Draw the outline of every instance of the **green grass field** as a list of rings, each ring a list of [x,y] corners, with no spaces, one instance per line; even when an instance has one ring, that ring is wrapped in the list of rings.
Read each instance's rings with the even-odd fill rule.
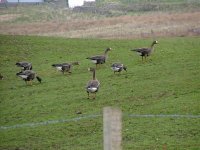
[[[154,53],[149,58],[147,62],[142,62],[140,57],[129,49],[151,45],[152,39],[140,40],[110,40],[88,39],[73,39],[42,37],[22,36],[8,36],[0,35],[0,73],[5,77],[0,83],[0,149],[18,149],[22,150],[29,149],[55,149],[86,150],[103,149],[103,128],[102,109],[106,106],[111,106],[120,108],[123,112],[123,150],[144,149],[161,149],[166,146],[167,149],[186,149],[197,150],[200,146],[200,118],[150,117],[151,118],[139,117],[130,117],[131,114],[138,114],[171,115],[175,114],[182,115],[200,115],[200,37],[190,37],[166,38],[158,39],[159,43],[155,48]],[[113,49],[109,54],[108,62],[97,69],[97,78],[102,84],[95,100],[87,99],[87,94],[85,90],[85,85],[92,76],[87,68],[95,65],[85,58],[97,54],[102,54],[106,47],[110,47]],[[28,86],[19,78],[15,75],[20,69],[15,66],[16,61],[29,61],[33,63],[33,68],[44,81],[40,84],[35,80],[32,86]],[[80,65],[73,68],[71,75],[64,75],[51,67],[53,63],[71,62],[72,61],[79,61]],[[119,75],[115,74],[111,71],[110,66],[114,62],[123,62],[127,67],[127,73],[123,72]],[[36,124],[47,121],[63,120],[61,119],[68,119],[71,121],[61,122],[53,124]],[[92,119],[90,115],[101,115]],[[82,119],[78,120],[72,118],[87,117]],[[76,114],[79,110],[83,114]],[[31,126],[30,123],[35,123],[35,126]],[[29,125],[23,125],[29,123]]]

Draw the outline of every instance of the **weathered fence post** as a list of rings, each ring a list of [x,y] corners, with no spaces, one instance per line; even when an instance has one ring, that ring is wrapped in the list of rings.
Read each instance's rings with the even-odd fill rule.
[[[113,108],[109,107],[105,107],[103,110],[103,123],[104,141],[104,150],[121,150],[122,148],[121,141],[122,143],[122,137],[121,133],[122,125],[122,114],[120,109]]]

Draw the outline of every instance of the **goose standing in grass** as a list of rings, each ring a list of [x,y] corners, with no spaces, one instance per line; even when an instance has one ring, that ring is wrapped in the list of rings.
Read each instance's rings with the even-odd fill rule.
[[[143,58],[144,56],[146,61],[146,57],[147,57],[152,53],[154,49],[154,45],[159,43],[157,42],[159,41],[153,41],[153,42],[149,48],[139,48],[131,50],[131,51],[135,51],[135,52],[139,53],[140,56],[142,56],[142,60],[143,62]]]
[[[96,64],[96,69],[97,67],[97,65],[100,64],[104,64],[106,61],[108,56],[108,52],[111,51],[111,48],[107,48],[104,53],[103,55],[99,55],[85,58],[91,60],[92,62]]]
[[[18,62],[17,61],[16,66],[21,67],[22,70],[32,70],[32,64],[29,62],[21,61],[23,62]]]
[[[64,74],[66,72],[71,73],[71,70],[74,65],[79,65],[79,62],[70,62],[72,63],[68,63],[56,64],[52,64],[52,67],[54,67],[59,71],[60,71]]]
[[[18,76],[22,78],[26,83],[28,86],[28,82],[31,86],[32,84],[32,80],[36,79],[35,78],[41,83],[42,79],[36,74],[37,73],[31,70],[24,70],[26,71],[22,71],[16,74]]]
[[[125,64],[120,63],[114,63],[111,65],[111,69],[115,72],[113,73],[119,72],[119,73],[123,70],[125,70],[127,73],[127,67],[123,65]]]
[[[88,71],[91,71],[93,73],[93,77],[92,80],[91,80],[87,83],[86,90],[88,94],[88,100],[90,97],[90,93],[93,93],[94,95],[93,99],[97,98],[96,97],[96,93],[97,93],[99,89],[100,83],[96,78],[96,72],[94,68],[89,68]]]

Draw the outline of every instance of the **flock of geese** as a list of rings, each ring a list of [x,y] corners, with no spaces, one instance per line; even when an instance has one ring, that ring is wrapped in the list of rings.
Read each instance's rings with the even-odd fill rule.
[[[16,74],[17,76],[21,78],[25,81],[27,85],[32,85],[32,80],[34,80],[36,78],[41,84],[42,80],[37,74],[37,73],[32,70],[33,68],[31,63],[29,62],[18,62],[17,61],[16,66],[21,67],[21,71]],[[96,98],[96,93],[98,92],[100,84],[96,77],[96,73],[95,68],[90,68],[87,70],[93,73],[92,79],[88,81],[87,85],[86,86],[86,91],[88,95],[88,100],[90,97],[94,99]],[[154,45],[159,43],[157,42],[159,41],[153,41],[153,42],[150,47],[146,48],[139,48],[131,50],[137,52],[142,58],[142,62],[144,57],[146,61],[146,59],[149,55],[150,56],[154,49]],[[103,55],[100,55],[89,57],[86,58],[90,60],[95,64],[96,64],[96,69],[98,65],[106,63],[108,52],[111,51],[111,48],[107,48],[104,53]],[[71,74],[71,69],[73,65],[79,65],[79,62],[70,62],[72,63],[53,64],[52,63],[52,67],[56,68],[59,72],[60,70],[64,75],[64,73],[68,73]],[[111,69],[115,72],[113,73],[119,72],[119,73],[123,70],[127,71],[127,67],[124,64],[120,63],[114,63],[111,65]],[[91,97],[90,93],[94,95]]]

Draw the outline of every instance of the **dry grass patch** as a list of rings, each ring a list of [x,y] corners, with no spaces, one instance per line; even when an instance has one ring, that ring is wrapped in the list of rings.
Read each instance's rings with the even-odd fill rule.
[[[0,26],[0,34],[32,35],[53,36],[58,36],[72,38],[134,38],[145,38],[152,37],[151,32],[152,28],[155,32],[156,36],[189,36],[200,35],[200,12],[175,13],[154,12],[146,14],[129,16],[131,15],[115,17],[107,18],[94,18],[91,20],[87,18],[84,19],[78,18],[77,19],[73,18],[65,20],[55,20],[40,22],[35,22],[19,24],[13,23],[5,24],[4,26]],[[6,19],[13,19],[20,16],[18,15],[8,14],[10,15],[1,15],[1,18]]]
[[[4,15],[0,15],[0,22],[10,21],[14,20],[22,15],[20,14],[2,14]]]

